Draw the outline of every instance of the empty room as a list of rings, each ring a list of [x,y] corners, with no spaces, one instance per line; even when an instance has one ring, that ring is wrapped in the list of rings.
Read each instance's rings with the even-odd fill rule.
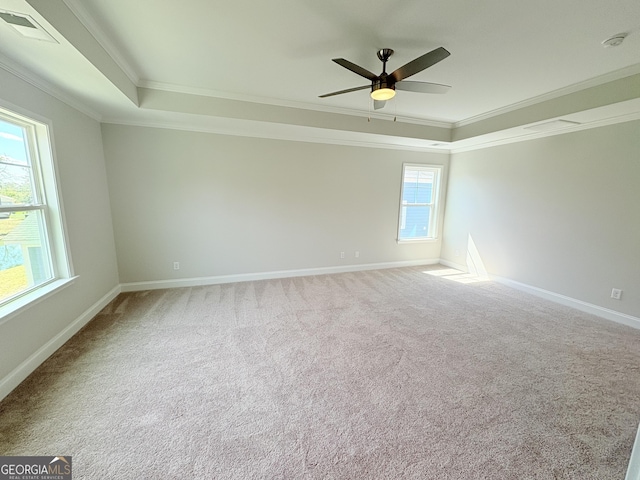
[[[324,1],[228,2],[189,0],[173,5],[145,0],[0,0],[0,478],[264,479],[640,479],[640,4],[637,0],[541,2],[352,2]]]

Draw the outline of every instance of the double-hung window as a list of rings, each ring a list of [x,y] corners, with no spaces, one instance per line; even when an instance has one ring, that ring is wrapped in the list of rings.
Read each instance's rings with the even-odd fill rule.
[[[442,168],[437,166],[403,164],[401,196],[398,232],[398,242],[431,240],[437,238],[437,204],[439,196],[439,186]]]
[[[54,165],[47,125],[18,114],[0,108],[0,317],[15,309],[7,309],[17,302],[23,305],[43,294],[42,290],[50,290],[57,280],[69,278],[71,274],[64,238],[62,215],[57,193]]]

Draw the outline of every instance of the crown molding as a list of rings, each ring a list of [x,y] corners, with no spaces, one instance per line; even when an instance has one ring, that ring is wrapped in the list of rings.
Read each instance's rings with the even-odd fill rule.
[[[143,79],[138,82],[138,87],[177,93],[240,101],[245,102],[292,108],[338,114],[356,116],[360,116],[364,118],[374,118],[384,120],[391,120],[399,122],[432,127],[451,129],[453,125],[452,123],[443,121],[422,119],[370,111],[358,110],[327,106],[316,104],[240,94],[235,94],[211,89],[185,86]]]
[[[497,116],[509,113],[570,94],[601,85],[630,76],[640,73],[640,63],[638,63],[585,81],[574,84],[519,102],[453,123],[452,128],[458,128],[493,118]]]
[[[113,44],[108,37],[95,21],[81,2],[77,0],[62,0],[63,2],[106,52],[124,73],[133,85],[138,86],[139,78],[135,71],[131,66],[124,58]]]
[[[640,120],[640,112],[625,114],[614,116],[576,125],[561,129],[552,131],[541,131],[525,130],[526,125],[520,127],[516,127],[514,134],[508,137],[494,140],[488,139],[484,141],[479,136],[477,142],[470,140],[469,145],[456,147],[455,142],[451,144],[450,153],[454,154],[509,144],[516,143],[570,133],[622,123],[638,120]]]
[[[11,74],[30,84],[38,89],[99,122],[102,120],[102,115],[90,108],[82,102],[43,79],[35,73],[25,68],[16,62],[0,53],[0,68],[2,68]]]
[[[320,128],[268,123],[248,120],[224,120],[224,125],[199,122],[197,117],[191,119],[184,115],[178,115],[169,112],[165,118],[145,119],[126,117],[121,118],[115,117],[103,118],[102,123],[129,126],[165,129],[254,138],[334,145],[395,150],[413,151],[444,154],[449,155],[448,148],[434,148],[434,145],[445,145],[445,143],[426,140],[410,139],[399,137],[389,137],[373,134],[364,134],[356,132],[330,131]]]

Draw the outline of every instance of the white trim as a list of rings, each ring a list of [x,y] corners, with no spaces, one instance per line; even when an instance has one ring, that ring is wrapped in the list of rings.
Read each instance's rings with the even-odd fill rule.
[[[454,129],[490,119],[497,116],[515,111],[547,101],[556,99],[563,96],[579,92],[583,90],[601,85],[640,73],[640,63],[598,76],[585,81],[576,83],[559,89],[512,104],[459,121],[454,122],[452,126]]]
[[[169,92],[217,98],[258,104],[292,108],[353,116],[359,116],[363,118],[372,118],[418,125],[451,129],[454,124],[450,121],[412,117],[352,108],[344,108],[320,104],[257,96],[242,94],[237,94],[205,88],[192,87],[142,79],[138,83],[137,87]]]
[[[61,185],[57,158],[57,150],[55,144],[53,122],[48,119],[45,123],[47,140],[45,143],[41,134],[37,136],[41,152],[40,156],[49,155],[47,168],[50,170],[47,183],[51,183],[51,177],[53,177],[53,181],[45,191],[52,192],[55,203],[49,203],[49,209],[55,206],[58,210],[54,218],[50,218],[53,230],[52,234],[57,235],[56,241],[54,245],[56,251],[55,256],[56,263],[55,270],[58,275],[65,275],[69,278],[75,277],[75,272],[72,260],[64,205],[60,185]]]
[[[23,312],[28,308],[47,298],[72,284],[78,276],[69,278],[56,279],[34,287],[26,293],[18,296],[14,299],[9,301],[0,307],[0,326],[15,316]]]
[[[98,25],[82,3],[76,0],[63,0],[63,2],[98,43],[125,74],[133,85],[138,86],[139,79],[135,71],[127,61],[123,57],[118,50],[114,47],[109,38]]]
[[[456,147],[456,142],[452,142],[448,147],[449,154],[455,154],[503,145],[522,142],[559,135],[564,135],[570,133],[622,123],[633,121],[640,119],[640,112],[633,112],[591,121],[579,124],[556,131],[538,132],[526,129],[527,124],[520,125],[513,127],[513,133],[508,137],[496,139],[483,139],[483,135],[456,141],[464,145]],[[496,133],[504,132],[504,130],[494,132],[490,132],[487,136]],[[557,118],[565,117],[570,118],[571,114]]]
[[[507,278],[489,274],[490,279],[507,286],[562,305],[574,308],[581,311],[598,316],[605,319],[629,326],[633,328],[640,329],[640,318],[576,299],[540,288],[529,285]],[[466,272],[469,270],[467,266],[443,259],[440,259],[440,264]],[[640,458],[640,451],[638,454]]]
[[[121,284],[122,292],[129,292],[149,290],[201,286],[252,281],[276,279],[295,277],[320,275],[361,271],[438,264],[440,259],[422,259],[424,260],[403,261],[328,267],[251,273],[188,278],[169,280],[159,280],[125,283]]]
[[[581,311],[598,316],[605,319],[629,326],[633,328],[640,329],[640,318],[576,299],[540,288],[495,275],[490,275],[491,279],[497,282],[516,289],[551,301],[557,303],[574,308]]]
[[[626,475],[625,480],[640,480],[640,428],[639,426],[635,440]]]
[[[378,137],[381,141],[365,140],[331,136],[332,131],[319,128],[296,125],[274,124],[269,122],[249,121],[241,121],[233,126],[227,124],[223,126],[207,125],[195,122],[191,122],[183,118],[176,120],[119,118],[114,116],[102,120],[101,124],[109,124],[175,130],[193,132],[210,133],[220,135],[311,143],[369,148],[436,153],[449,155],[449,150],[445,148],[434,148],[432,140],[417,139],[413,137],[392,137],[390,142],[388,137],[381,134],[355,132],[337,131],[340,135],[345,134],[350,135],[354,134],[371,137]],[[412,145],[410,142],[428,143],[428,145]],[[409,143],[400,143],[407,139]],[[264,124],[269,128],[261,128]]]
[[[119,284],[90,307],[56,336],[40,348],[5,377],[0,380],[0,401],[4,398],[34,371],[50,356],[72,337],[91,320],[111,301],[121,292],[121,288]]]
[[[45,93],[53,97],[74,109],[82,113],[99,122],[102,120],[102,115],[90,108],[85,104],[77,100],[71,96],[63,92],[51,83],[46,81],[42,78],[0,53],[0,67],[9,73],[30,84]]]
[[[436,243],[440,241],[440,239],[437,235],[436,237],[427,237],[408,239],[396,239],[396,243],[399,245],[413,244],[426,243]]]

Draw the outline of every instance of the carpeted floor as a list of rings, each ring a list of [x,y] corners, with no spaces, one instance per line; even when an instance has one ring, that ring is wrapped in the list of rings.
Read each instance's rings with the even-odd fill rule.
[[[306,478],[351,479],[623,479],[640,417],[640,331],[559,306],[491,282],[458,283],[435,266],[372,271],[122,294],[0,404],[0,455],[72,455],[76,479],[299,479]]]

